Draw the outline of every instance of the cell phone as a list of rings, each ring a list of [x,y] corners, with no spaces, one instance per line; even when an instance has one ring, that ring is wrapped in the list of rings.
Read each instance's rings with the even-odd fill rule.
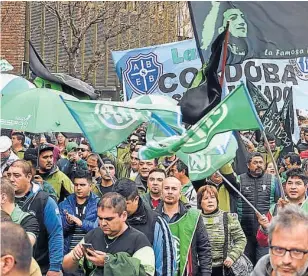
[[[94,249],[92,244],[90,243],[83,243],[82,245],[85,250],[88,249],[95,251],[95,249]]]

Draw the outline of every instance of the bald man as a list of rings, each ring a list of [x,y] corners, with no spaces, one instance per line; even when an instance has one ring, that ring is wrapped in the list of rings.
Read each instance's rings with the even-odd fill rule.
[[[211,248],[207,233],[204,224],[200,215],[200,211],[195,209],[187,209],[183,202],[180,201],[182,184],[176,177],[169,177],[164,179],[163,184],[162,197],[162,201],[156,209],[169,224],[170,229],[175,239],[177,247],[177,251],[180,256],[178,264],[180,275],[186,274],[187,270],[192,271],[192,275],[206,276],[211,275],[211,265],[212,261],[211,252]],[[181,240],[181,248],[179,245]]]

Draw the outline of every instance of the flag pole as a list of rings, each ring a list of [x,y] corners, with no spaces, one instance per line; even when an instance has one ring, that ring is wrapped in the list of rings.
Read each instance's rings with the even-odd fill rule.
[[[176,159],[173,161],[172,162],[165,170],[166,172],[167,173],[170,169],[179,159],[177,156]]]
[[[228,44],[229,38],[229,26],[230,22],[228,19],[226,27],[226,33],[224,43],[223,55],[222,64],[222,70],[220,80],[220,86],[222,87],[223,85],[225,72],[227,57]]]
[[[111,176],[109,172],[105,166],[105,165],[101,157],[97,152],[96,155],[97,155],[99,160],[106,171],[108,176],[111,178],[113,184],[115,184],[113,177]]]
[[[264,140],[266,144],[272,161],[274,168],[278,181],[281,192],[281,195],[283,199],[287,199],[286,198],[284,190],[279,174],[276,162],[274,159],[272,152],[270,148],[270,146],[264,130],[260,130],[262,131],[262,134],[264,138]]]
[[[262,216],[262,215],[251,202],[247,200],[245,196],[237,189],[218,171],[217,172],[230,187],[245,201],[258,215]]]

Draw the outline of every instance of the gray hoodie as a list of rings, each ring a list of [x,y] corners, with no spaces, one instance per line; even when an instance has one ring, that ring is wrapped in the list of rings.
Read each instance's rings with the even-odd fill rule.
[[[259,260],[250,276],[270,276],[272,271],[272,268],[270,262],[270,255],[268,254],[264,256]]]
[[[271,276],[272,270],[273,270],[270,263],[270,255],[268,254],[264,256],[259,260],[250,276]],[[301,276],[308,276],[308,269],[304,275]]]

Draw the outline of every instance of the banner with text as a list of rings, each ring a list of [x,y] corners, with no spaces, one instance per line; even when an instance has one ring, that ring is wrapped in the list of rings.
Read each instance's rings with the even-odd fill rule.
[[[196,46],[195,40],[192,39],[179,42],[171,43],[143,48],[132,49],[123,51],[113,51],[112,55],[115,65],[117,74],[120,80],[124,79],[123,85],[125,85],[124,92],[125,90],[124,100],[128,100],[139,95],[152,94],[167,95],[179,101],[189,86],[194,76],[201,67],[201,63]]]
[[[281,109],[289,91],[293,90],[294,109],[308,110],[308,57],[303,58],[300,58],[288,60],[263,60],[259,59],[246,61],[242,64],[231,65],[226,67],[226,76],[227,85],[230,91],[232,90],[240,84],[241,80],[246,82],[246,78],[261,90],[262,94],[271,102],[275,97],[279,109]]]

